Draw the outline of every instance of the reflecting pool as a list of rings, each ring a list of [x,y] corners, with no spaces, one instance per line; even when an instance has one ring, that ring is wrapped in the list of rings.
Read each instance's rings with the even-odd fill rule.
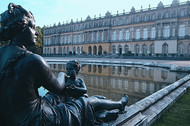
[[[92,64],[81,64],[81,69],[78,76],[82,78],[87,86],[88,92],[87,92],[89,96],[96,95],[102,95],[107,97],[108,99],[119,100],[124,93],[128,95],[129,97],[129,101],[128,105],[134,104],[136,102],[146,97],[159,90],[180,79],[186,76],[189,73],[184,73],[170,72],[169,70],[165,69],[149,67],[135,66],[128,66],[122,65],[124,66],[116,65],[110,65],[106,64],[104,65],[98,64],[100,65]],[[66,70],[66,64],[61,64],[57,63],[55,64],[49,63],[51,69],[54,73],[57,76],[60,71],[65,72]],[[42,89],[41,89],[40,93],[44,93],[46,91]]]

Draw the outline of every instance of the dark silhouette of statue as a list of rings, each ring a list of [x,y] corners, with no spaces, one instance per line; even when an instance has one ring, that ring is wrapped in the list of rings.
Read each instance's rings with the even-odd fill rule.
[[[109,117],[111,118],[110,114],[117,116],[118,112],[113,109],[124,110],[129,98],[125,95],[122,96],[121,100],[117,101],[108,100],[103,98],[99,97],[92,96],[87,98],[83,97],[76,98],[67,102],[50,103],[40,97],[38,92],[38,88],[42,86],[48,90],[52,93],[58,95],[62,95],[66,93],[64,92],[69,92],[67,86],[67,82],[65,83],[66,78],[63,73],[59,74],[58,78],[56,78],[45,61],[41,56],[31,53],[25,49],[30,46],[35,45],[38,34],[35,28],[35,21],[32,13],[26,10],[19,5],[16,5],[11,2],[8,6],[8,10],[1,14],[0,40],[5,41],[10,40],[10,44],[6,46],[0,47],[0,125],[3,126],[71,126],[87,126],[94,125],[94,115],[98,114],[97,117]],[[73,92],[74,94],[77,92]]]

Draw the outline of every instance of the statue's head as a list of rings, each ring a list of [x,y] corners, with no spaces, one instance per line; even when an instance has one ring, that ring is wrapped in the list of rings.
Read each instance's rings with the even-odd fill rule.
[[[8,6],[8,10],[7,10],[3,13],[0,16],[0,21],[1,25],[0,30],[0,40],[5,41],[14,39],[12,38],[19,33],[26,33],[29,28],[33,28],[36,32],[32,34],[37,34],[37,32],[35,29],[35,21],[32,13],[26,10],[19,5],[16,5],[12,3],[11,2]],[[36,40],[36,36],[34,36],[35,38]]]
[[[70,61],[69,61],[66,66],[66,74],[71,77],[71,76],[75,76],[79,73],[80,69],[80,65],[79,62],[78,62],[74,60]]]

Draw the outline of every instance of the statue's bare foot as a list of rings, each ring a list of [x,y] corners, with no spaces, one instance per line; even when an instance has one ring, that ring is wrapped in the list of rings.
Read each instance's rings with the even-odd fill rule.
[[[124,111],[126,104],[127,106],[128,100],[128,96],[125,94],[124,93],[120,101],[122,105],[121,106],[120,111]]]

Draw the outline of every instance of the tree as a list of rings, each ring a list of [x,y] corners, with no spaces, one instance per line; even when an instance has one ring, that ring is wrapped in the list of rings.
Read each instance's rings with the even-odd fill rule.
[[[36,45],[34,46],[28,47],[28,51],[29,50],[34,53],[36,53],[40,55],[42,55],[43,43],[43,39],[42,28],[39,26],[37,26],[36,29],[39,35],[38,36],[36,41]]]

